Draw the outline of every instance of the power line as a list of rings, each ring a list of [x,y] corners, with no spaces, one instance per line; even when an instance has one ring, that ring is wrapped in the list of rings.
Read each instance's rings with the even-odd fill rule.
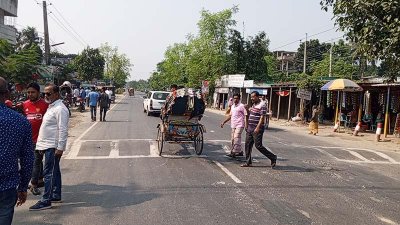
[[[59,19],[51,12],[50,11],[49,16],[60,28],[61,28],[74,39],[83,46],[85,47],[85,44],[81,41],[70,31],[69,30],[69,29],[65,27]]]
[[[65,18],[61,13],[55,6],[54,3],[53,3],[49,0],[50,4],[60,16],[66,23],[71,29],[83,42],[84,43],[87,45],[88,45],[87,43],[79,34],[71,25]]]
[[[272,50],[270,51],[274,51],[290,45],[291,45],[300,41],[303,41],[301,40],[305,38],[300,38],[296,40],[287,44],[283,45]],[[308,37],[312,37],[317,35],[325,33],[335,29],[335,27],[331,28],[327,30],[324,30],[324,31],[309,35]]]

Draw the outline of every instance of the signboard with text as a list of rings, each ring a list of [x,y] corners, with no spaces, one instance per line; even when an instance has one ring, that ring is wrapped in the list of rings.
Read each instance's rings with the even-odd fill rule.
[[[297,98],[303,99],[306,100],[311,100],[312,94],[312,92],[307,90],[301,89],[299,89],[297,93]]]

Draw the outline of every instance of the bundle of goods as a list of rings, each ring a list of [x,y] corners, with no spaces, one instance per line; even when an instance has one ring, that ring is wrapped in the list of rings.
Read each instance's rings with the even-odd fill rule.
[[[187,88],[183,88],[175,91],[167,98],[166,105],[166,115],[183,116],[189,116],[189,120],[195,117],[200,117],[204,114],[205,108],[205,104],[200,91],[196,91],[191,88],[185,89]]]

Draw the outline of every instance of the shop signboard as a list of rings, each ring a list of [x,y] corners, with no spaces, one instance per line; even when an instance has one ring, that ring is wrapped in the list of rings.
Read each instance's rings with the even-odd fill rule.
[[[222,94],[228,94],[229,90],[229,88],[216,88],[216,92]]]
[[[298,98],[306,100],[311,100],[312,94],[312,92],[307,90],[302,89],[298,89],[297,95],[297,99]]]
[[[245,75],[241,74],[236,74],[238,75],[228,75],[228,87],[231,87],[242,88],[244,84]]]
[[[250,94],[251,93],[254,91],[256,91],[261,95],[267,95],[268,93],[268,89],[264,89],[250,88],[246,88],[246,93]]]
[[[250,88],[254,86],[254,80],[244,80],[244,83],[243,87],[246,88]]]

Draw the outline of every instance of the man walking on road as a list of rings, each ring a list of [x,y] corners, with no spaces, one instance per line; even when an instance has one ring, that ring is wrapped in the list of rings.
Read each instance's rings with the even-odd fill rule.
[[[92,122],[96,121],[97,103],[98,105],[99,94],[95,91],[95,87],[92,87],[92,89],[88,96],[89,96],[89,107],[90,105],[91,118]]]
[[[44,114],[42,125],[39,132],[38,141],[36,147],[36,151],[45,156],[44,173],[44,182],[45,186],[43,195],[41,200],[29,208],[29,210],[34,211],[47,209],[51,207],[52,202],[61,202],[61,190],[62,180],[61,182],[60,160],[63,153],[66,148],[68,133],[69,114],[68,110],[60,98],[59,87],[53,84],[50,84],[45,89],[45,100],[49,105],[48,109],[45,115]]]
[[[39,179],[43,179],[43,155],[39,154],[35,149],[40,127],[41,126],[43,117],[47,110],[48,104],[44,100],[40,98],[40,86],[36,83],[30,83],[27,88],[27,94],[29,99],[23,103],[23,111],[26,117],[30,123],[32,127],[32,137],[34,145],[32,150],[34,151],[35,159],[31,182],[31,187],[30,189],[33,195],[41,195],[40,191],[38,187]]]
[[[109,105],[109,98],[108,94],[105,93],[105,88],[103,88],[102,87],[101,92],[99,99],[100,115],[100,121],[106,121],[105,119],[106,115]]]
[[[245,117],[247,114],[247,112],[244,106],[240,101],[240,94],[237,93],[233,95],[233,104],[232,104],[229,116],[221,124],[221,128],[223,128],[224,124],[231,120],[231,129],[232,127],[231,136],[231,151],[227,156],[234,158],[237,156],[243,156],[243,152],[241,146],[241,136],[245,126]]]
[[[247,117],[247,121],[245,126],[246,132],[245,150],[246,154],[246,163],[240,166],[244,167],[248,167],[252,166],[252,159],[251,154],[254,143],[256,148],[265,156],[271,160],[271,167],[275,167],[276,165],[277,156],[269,151],[262,145],[262,141],[264,130],[264,122],[266,114],[267,109],[265,103],[260,100],[258,91],[253,91],[251,94],[252,107],[249,110],[249,116]]]
[[[0,76],[0,144],[0,225],[11,225],[13,218],[15,205],[19,206],[26,202],[27,196],[27,190],[30,178],[31,178],[34,159],[32,139],[32,131],[31,126],[27,119],[5,105],[5,101],[9,94],[6,80]]]

